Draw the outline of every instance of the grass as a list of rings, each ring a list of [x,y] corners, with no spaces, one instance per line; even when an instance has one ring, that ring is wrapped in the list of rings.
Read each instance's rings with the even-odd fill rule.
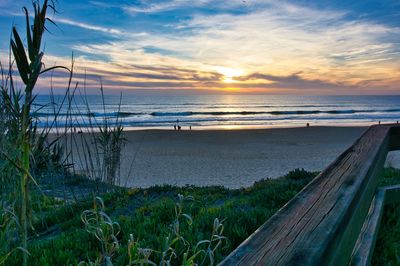
[[[193,222],[190,226],[185,223],[181,223],[182,237],[192,244],[208,238],[212,231],[215,217],[222,221],[224,228],[223,234],[227,239],[215,254],[215,261],[219,261],[228,254],[307,184],[317,174],[298,170],[284,177],[274,180],[263,180],[246,189],[231,190],[220,187],[174,187],[170,186],[154,187],[147,189],[124,189],[103,195],[105,211],[112,221],[118,222],[120,228],[117,236],[120,246],[114,253],[113,259],[114,265],[125,265],[129,264],[128,249],[128,244],[132,235],[140,246],[156,250],[163,250],[163,244],[170,231],[170,226],[175,220],[175,209],[179,194],[186,196],[192,196],[195,200],[182,203],[182,211],[192,218]],[[81,213],[94,205],[92,200],[66,205],[48,197],[46,202],[42,196],[38,195],[42,200],[41,209],[44,215],[36,218],[34,225],[35,231],[31,232],[29,241],[30,265],[61,265],[76,264],[83,260],[95,260],[102,252],[102,247],[94,237],[85,231],[85,227],[81,220]],[[21,261],[19,256],[15,255],[9,261],[9,265],[20,265]],[[153,254],[151,258],[157,262],[157,254]]]
[[[390,204],[385,206],[380,228],[378,233],[378,237],[375,248],[372,263],[374,265],[400,265],[400,204]],[[384,176],[380,184],[382,186],[388,186],[393,185],[400,184],[400,170],[392,168],[388,168],[384,173]]]

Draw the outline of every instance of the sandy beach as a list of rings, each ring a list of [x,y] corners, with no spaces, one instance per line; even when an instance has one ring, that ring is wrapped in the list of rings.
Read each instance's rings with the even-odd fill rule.
[[[296,168],[303,168],[310,171],[319,171],[324,169],[341,153],[347,148],[365,131],[366,127],[305,127],[301,128],[259,129],[249,130],[195,130],[191,131],[155,130],[126,131],[125,135],[126,141],[122,152],[121,185],[132,187],[146,187],[165,184],[183,186],[188,184],[198,186],[219,185],[231,188],[246,187],[263,178],[275,178],[283,175]],[[396,158],[389,159],[389,164],[396,164]]]

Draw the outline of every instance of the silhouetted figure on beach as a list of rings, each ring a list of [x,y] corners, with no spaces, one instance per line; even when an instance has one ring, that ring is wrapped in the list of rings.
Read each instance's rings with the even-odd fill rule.
[[[174,130],[177,130],[177,127],[175,123],[174,126]]]
[[[182,130],[181,129],[181,126],[179,124],[178,126],[178,131]]]
[[[189,129],[190,131],[192,128],[190,124]]]
[[[308,127],[311,125],[308,123],[305,125]]]
[[[381,121],[379,121],[378,123],[380,126],[381,122]]]

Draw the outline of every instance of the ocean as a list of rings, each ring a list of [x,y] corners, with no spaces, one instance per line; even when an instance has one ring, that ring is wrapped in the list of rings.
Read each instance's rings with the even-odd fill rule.
[[[59,109],[56,126],[63,127],[67,122],[75,127],[85,127],[107,123],[111,125],[116,123],[117,119],[126,128],[141,129],[148,128],[171,129],[178,124],[184,129],[208,129],[212,128],[223,129],[246,128],[293,127],[304,126],[308,123],[312,125],[368,125],[376,123],[391,123],[400,120],[400,96],[308,96],[234,95],[184,95],[177,96],[167,95],[124,95],[121,100],[120,95],[104,95],[104,105],[101,95],[76,96],[71,103],[71,109],[66,102],[61,106],[63,96],[57,96],[52,100],[49,95],[38,95],[36,99],[33,114],[36,118],[40,127],[46,127],[53,120],[55,111]]]

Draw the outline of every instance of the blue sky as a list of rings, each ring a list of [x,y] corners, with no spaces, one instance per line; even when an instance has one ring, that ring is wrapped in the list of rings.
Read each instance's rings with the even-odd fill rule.
[[[204,92],[210,91],[283,94],[398,94],[400,82],[400,1],[307,1],[235,0],[223,1],[199,0],[195,1],[183,0],[157,1],[147,0],[99,1],[59,0],[57,4],[58,14],[48,14],[59,26],[48,26],[51,32],[45,36],[46,65],[60,64],[69,65],[72,51],[75,57],[76,81],[82,84],[85,72],[87,88],[95,90],[102,80],[105,90],[115,92],[122,90],[181,90]],[[30,1],[16,0],[1,0],[0,5],[2,11],[0,15],[1,51],[2,61],[6,61],[11,27],[15,24],[20,31],[24,30],[22,6],[31,7]],[[64,73],[54,73],[53,81],[56,88],[62,88],[66,81]],[[39,83],[44,91],[49,87],[49,81],[45,76]]]

